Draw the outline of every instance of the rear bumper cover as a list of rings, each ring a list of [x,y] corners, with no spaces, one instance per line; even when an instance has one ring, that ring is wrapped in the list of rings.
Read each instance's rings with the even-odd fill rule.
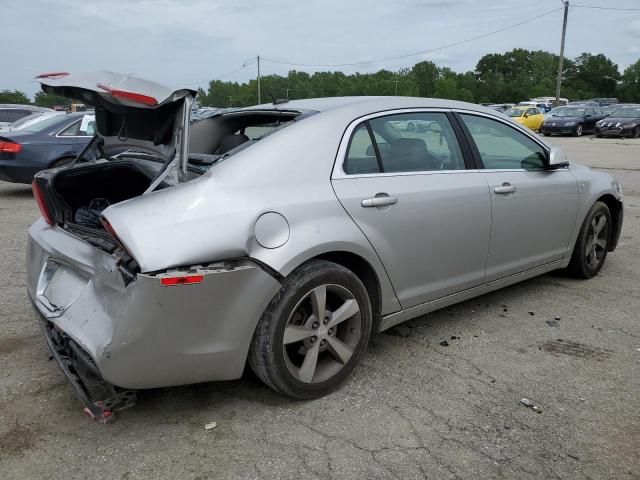
[[[93,363],[101,378],[109,384],[126,389],[154,388],[217,380],[237,379],[242,375],[252,335],[264,309],[280,287],[280,283],[256,263],[248,259],[217,263],[199,267],[205,279],[199,284],[163,287],[157,274],[138,274],[136,280],[126,286],[118,272],[116,259],[58,228],[50,228],[40,219],[30,229],[27,266],[29,294],[39,315],[47,325],[69,337]],[[62,266],[47,269],[51,262]]]

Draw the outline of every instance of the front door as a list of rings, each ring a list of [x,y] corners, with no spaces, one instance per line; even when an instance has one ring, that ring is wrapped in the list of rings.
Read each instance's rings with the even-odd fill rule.
[[[577,219],[579,195],[577,181],[569,168],[544,170],[546,154],[544,147],[517,129],[499,121],[485,117],[465,114],[459,116],[468,130],[484,167],[483,173],[489,186],[492,206],[492,227],[490,252],[487,260],[486,281],[490,281],[554,261],[569,255],[569,244]]]
[[[387,270],[402,307],[407,308],[481,284],[484,279],[484,269],[489,246],[491,208],[487,183],[481,172],[466,170],[465,159],[453,128],[446,113],[417,112],[378,116],[362,122],[353,129],[347,151],[333,177],[332,184],[341,203],[369,240]]]

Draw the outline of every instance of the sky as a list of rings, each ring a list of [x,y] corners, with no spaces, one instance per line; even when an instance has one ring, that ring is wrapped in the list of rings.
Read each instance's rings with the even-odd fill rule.
[[[21,90],[32,96],[40,87],[32,78],[39,73],[55,71],[80,72],[107,70],[136,75],[169,85],[194,88],[207,85],[209,80],[221,77],[225,80],[246,81],[256,76],[255,61],[242,69],[243,63],[261,55],[261,74],[286,74],[291,69],[306,71],[340,70],[347,73],[376,71],[380,69],[398,70],[426,59],[460,72],[472,70],[483,55],[519,48],[559,52],[563,6],[560,0],[266,0],[3,0],[0,42],[3,46],[0,89]],[[625,11],[570,8],[565,55],[572,58],[583,52],[604,53],[623,69],[640,58],[640,11]],[[379,60],[433,49],[482,35],[555,10],[559,10],[508,30],[460,45],[396,60]],[[571,0],[571,4],[624,8],[640,8],[638,0]],[[336,64],[374,61],[366,64],[328,67],[284,65],[266,59],[305,64]]]

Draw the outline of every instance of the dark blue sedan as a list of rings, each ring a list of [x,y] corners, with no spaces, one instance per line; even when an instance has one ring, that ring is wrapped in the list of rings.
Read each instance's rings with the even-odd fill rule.
[[[22,129],[8,132],[0,132],[0,180],[17,183],[31,183],[35,174],[42,170],[63,165],[73,160],[78,153],[83,149],[94,135],[95,127],[95,118],[93,113],[81,112],[49,117]]]

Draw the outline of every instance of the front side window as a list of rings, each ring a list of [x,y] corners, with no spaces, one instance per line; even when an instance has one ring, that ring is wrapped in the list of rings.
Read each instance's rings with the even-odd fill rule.
[[[461,117],[477,147],[485,169],[522,169],[533,170],[545,168],[546,154],[544,148],[516,129],[506,125],[501,122],[484,117],[462,114]]]
[[[344,170],[346,174],[416,172],[465,169],[464,159],[453,129],[446,114],[442,113],[403,113],[374,118],[359,125],[353,132],[344,165]]]

